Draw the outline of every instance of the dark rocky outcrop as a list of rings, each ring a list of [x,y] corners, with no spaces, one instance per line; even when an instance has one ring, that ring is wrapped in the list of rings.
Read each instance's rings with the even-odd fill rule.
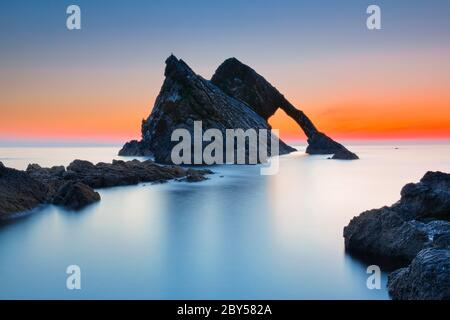
[[[404,220],[399,214],[386,207],[384,208],[367,211],[356,217],[351,220],[348,226],[344,228],[345,247],[350,252],[357,256],[374,263],[381,264],[386,267],[392,267],[405,265],[411,261],[429,242],[428,236],[424,231],[420,230],[413,224]]]
[[[111,164],[105,163],[99,163],[95,165],[87,161],[76,160],[67,167],[66,176],[73,180],[80,181],[93,188],[101,188],[125,185],[131,185],[143,182],[162,182],[187,176],[187,170],[177,166],[160,166],[149,160],[141,162],[137,160],[127,161],[118,161],[114,160]],[[202,171],[198,174],[203,174],[206,172]]]
[[[354,153],[348,150],[337,150],[331,158],[331,159],[336,160],[356,160],[360,158]]]
[[[394,299],[433,299],[450,298],[450,261],[449,257],[450,237],[450,174],[439,172],[427,172],[419,183],[406,185],[401,192],[401,199],[395,204],[389,207],[367,211],[352,219],[344,229],[345,246],[347,251],[371,263],[381,264],[386,269],[394,267],[405,267],[391,274],[388,283],[390,291]],[[431,284],[440,290],[430,288]]]
[[[69,181],[62,185],[53,197],[53,204],[59,205],[68,208],[75,210],[79,210],[86,206],[95,202],[100,201],[100,195],[96,192],[90,187],[81,182]]]
[[[16,213],[32,209],[41,204],[51,203],[72,209],[78,210],[90,204],[100,200],[100,195],[93,189],[137,184],[143,182],[160,183],[171,180],[184,180],[190,182],[195,182],[205,180],[205,175],[213,173],[209,170],[203,170],[185,169],[178,166],[161,166],[150,160],[141,162],[137,160],[127,161],[114,161],[110,163],[103,163],[93,164],[87,161],[75,160],[66,168],[59,166],[44,168],[36,164],[30,164],[25,172],[4,167],[0,161],[0,219],[9,217]]]
[[[450,220],[450,174],[439,172],[427,172],[419,183],[411,183],[404,186],[401,192],[401,200],[393,206],[393,209],[401,213],[407,219],[437,219]]]
[[[178,141],[171,141],[171,135],[175,129],[186,129],[194,137],[194,121],[202,121],[202,129],[219,129],[224,138],[226,129],[240,128],[244,130],[251,129],[263,129],[270,130],[268,123],[243,102],[229,96],[213,84],[194,73],[186,63],[171,55],[166,61],[165,80],[150,116],[142,124],[142,141],[138,142],[134,141],[128,143],[120,150],[119,155],[133,155],[145,153],[153,153],[155,160],[160,163],[172,163],[171,156],[171,151]],[[280,141],[280,154],[285,154],[296,150]],[[248,148],[244,151],[248,153]]]
[[[388,278],[388,290],[393,299],[400,300],[450,300],[450,250],[446,249],[432,248],[421,250],[413,260],[410,266],[398,270],[390,274]]]
[[[282,109],[299,124],[308,137],[308,144],[307,153],[314,154],[339,154],[339,159],[357,159],[356,155],[350,152],[343,146],[319,131],[305,114],[289,103],[280,92],[252,69],[234,58],[226,60],[218,69],[210,81],[204,79],[192,71],[187,64],[171,55],[166,61],[165,80],[151,114],[142,124],[142,140],[127,142],[118,154],[132,156],[153,154],[157,162],[171,163],[171,151],[176,142],[172,142],[170,138],[173,131],[182,128],[188,130],[193,136],[193,127],[194,121],[202,121],[203,130],[215,128],[224,133],[226,129],[270,129],[267,119],[274,114],[278,108]],[[280,141],[280,147],[279,154],[285,154],[296,150]],[[270,156],[270,145],[268,149]]]
[[[5,167],[0,161],[0,220],[13,214],[32,209],[45,202],[48,190],[47,186],[39,181],[34,179],[25,172]]]
[[[133,140],[126,143],[119,152],[118,154],[121,156],[153,156],[153,154],[150,149],[151,148],[144,143],[146,142],[135,140]]]

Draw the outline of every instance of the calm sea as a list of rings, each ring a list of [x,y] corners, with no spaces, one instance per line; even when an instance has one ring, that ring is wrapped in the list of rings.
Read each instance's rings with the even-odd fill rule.
[[[450,144],[388,144],[382,145],[355,145],[349,147],[362,158],[358,161],[333,161],[324,156],[307,156],[301,151],[281,158],[279,174],[272,176],[261,176],[259,166],[219,166],[212,168],[216,173],[208,181],[194,184],[175,182],[158,185],[145,184],[100,190],[102,201],[77,213],[50,206],[36,210],[32,215],[0,225],[0,298],[67,299],[295,299],[388,299],[385,273],[383,273],[381,290],[368,290],[366,266],[345,253],[342,233],[351,218],[365,210],[389,205],[398,200],[401,187],[407,183],[418,181],[427,170],[450,171]],[[7,166],[23,169],[31,162],[45,166],[69,164],[74,158],[110,162],[116,155],[119,148],[0,148],[0,160]],[[66,285],[66,267],[77,264],[81,269],[81,290],[67,290]]]

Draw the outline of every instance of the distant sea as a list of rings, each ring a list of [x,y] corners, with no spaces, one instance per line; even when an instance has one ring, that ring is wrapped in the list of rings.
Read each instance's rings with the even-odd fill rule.
[[[358,161],[329,161],[326,156],[309,156],[304,153],[305,146],[299,146],[299,152],[281,157],[279,174],[272,176],[261,176],[259,166],[216,166],[212,168],[216,173],[207,181],[199,183],[172,182],[159,185],[148,184],[99,190],[102,201],[79,212],[73,212],[52,206],[41,207],[28,216],[0,225],[0,299],[258,299],[389,299],[385,285],[387,273],[382,272],[382,290],[368,290],[366,265],[347,255],[344,250],[343,229],[352,217],[366,210],[392,204],[399,199],[401,189],[407,182],[417,182],[429,169],[450,172],[450,143],[401,142],[377,144],[361,143],[346,146],[361,157]],[[31,162],[44,166],[67,165],[75,158],[96,162],[120,159],[117,155],[119,147],[56,147],[0,147],[0,160],[7,166],[23,169]],[[81,290],[67,290],[66,285],[66,267],[75,264],[81,267]]]

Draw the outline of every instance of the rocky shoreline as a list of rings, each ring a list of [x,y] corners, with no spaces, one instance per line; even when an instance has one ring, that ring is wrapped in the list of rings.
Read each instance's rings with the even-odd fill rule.
[[[186,169],[179,166],[164,166],[156,164],[152,160],[140,161],[136,160],[126,161],[114,160],[110,163],[99,163],[94,165],[90,162],[81,160],[75,160],[66,168],[62,166],[56,166],[49,168],[43,168],[36,164],[30,164],[26,170],[22,171],[5,167],[0,161],[0,220],[13,217],[22,212],[30,210],[44,204],[52,204],[75,210],[79,210],[90,204],[100,201],[100,195],[93,189],[105,188],[119,186],[133,185],[144,182],[161,183],[171,180],[194,182],[202,181],[207,179],[206,175],[214,173],[209,170],[202,170]]]
[[[450,299],[450,174],[439,172],[427,172],[419,183],[411,183],[404,186],[401,192],[401,199],[394,205],[364,212],[350,221],[349,225],[344,228],[345,247],[348,252],[370,263],[378,264],[386,270],[398,269],[389,274],[388,280],[388,289],[392,299]]]

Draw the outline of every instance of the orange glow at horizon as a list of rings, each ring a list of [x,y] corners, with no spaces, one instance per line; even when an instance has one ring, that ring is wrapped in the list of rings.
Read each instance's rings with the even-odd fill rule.
[[[108,141],[123,141],[140,138],[140,124],[142,119],[148,116],[150,108],[145,106],[145,101],[133,103],[133,107],[127,107],[125,101],[117,101],[103,105],[97,104],[93,107],[88,103],[65,104],[57,113],[50,105],[40,108],[40,113],[27,113],[24,109],[18,108],[1,116],[0,121],[0,138],[11,137],[22,139],[72,139]],[[433,107],[405,105],[401,106],[389,105],[378,109],[367,106],[363,107],[357,103],[318,108],[313,110],[306,108],[300,107],[310,118],[321,131],[337,139],[450,139],[450,109],[446,103],[433,102]],[[306,140],[305,135],[295,121],[291,119],[280,109],[268,120],[273,129],[280,129],[280,137],[287,140]],[[110,109],[105,114],[104,109]]]
[[[448,59],[450,48],[429,51],[383,53],[329,58],[318,57],[314,60],[306,61],[285,65],[263,66],[261,73],[279,89],[291,103],[305,112],[319,130],[337,139],[450,139],[450,63]],[[124,68],[73,68],[59,69],[3,70],[0,82],[0,139],[74,139],[124,142],[131,139],[139,139],[141,121],[149,115],[163,79],[162,70],[147,70],[139,66]],[[269,121],[274,129],[279,129],[281,138],[288,140],[304,140],[305,136],[296,123],[279,110]],[[260,66],[254,66],[259,72]]]
[[[414,112],[408,112],[409,106],[398,107],[392,106],[377,110],[368,106],[361,108],[348,104],[344,106],[336,106],[328,108],[321,112],[310,112],[303,110],[310,118],[319,130],[337,139],[355,140],[390,139],[450,139],[450,108],[445,105],[436,105],[431,112],[426,106],[412,108]],[[306,136],[296,122],[290,118],[280,109],[268,120],[273,129],[278,129],[280,133],[280,138],[287,140],[306,140]]]

